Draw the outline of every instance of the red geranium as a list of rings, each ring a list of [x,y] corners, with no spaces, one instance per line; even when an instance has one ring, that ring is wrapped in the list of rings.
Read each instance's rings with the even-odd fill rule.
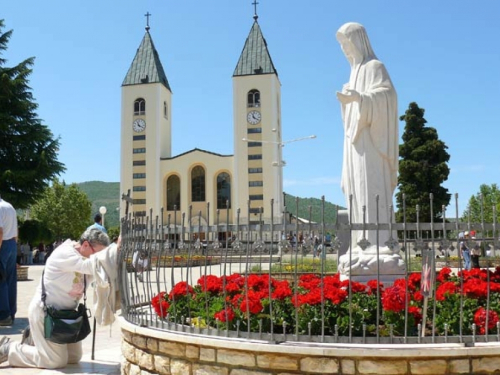
[[[394,285],[385,289],[382,296],[382,305],[385,310],[395,312],[400,312],[404,311],[405,307],[405,302],[408,301],[409,303],[409,294],[406,294],[405,288],[397,285]]]
[[[161,292],[152,298],[151,302],[154,309],[158,316],[162,318],[166,317],[169,307],[169,303],[165,300],[166,292]]]
[[[291,296],[292,295],[292,291],[291,289],[288,281],[284,280],[285,281],[277,281],[273,283],[275,288],[273,292],[272,293],[272,299],[280,300],[284,300],[286,298]]]
[[[447,280],[448,282],[451,277],[451,272],[452,274],[451,268],[447,267],[443,268],[438,272],[438,273],[436,277],[437,282],[442,283],[446,282]]]
[[[229,307],[225,309],[218,312],[214,314],[214,318],[219,320],[219,321],[224,323],[228,321],[230,322],[235,318],[235,314],[232,308]]]
[[[383,283],[377,283],[377,280],[371,280],[367,282],[367,287],[369,288],[368,293],[369,295],[373,294],[375,295],[377,294],[377,290],[381,290],[379,291],[382,292],[384,288]]]
[[[437,290],[436,291],[436,300],[440,301],[444,301],[445,300],[447,295],[450,294],[454,294],[458,292],[459,291],[459,287],[453,282],[449,281],[447,281],[438,286]]]
[[[216,276],[212,275],[207,275],[200,277],[200,278],[197,283],[201,288],[202,291],[206,291],[215,294],[219,293],[222,289],[222,282],[220,278]]]
[[[173,299],[190,294],[194,294],[194,289],[187,282],[183,281],[176,284],[169,294],[169,299]]]
[[[480,334],[486,334],[486,318],[488,315],[488,330],[494,329],[499,321],[498,315],[495,311],[491,310],[488,311],[482,307],[480,307],[476,312],[474,316],[474,322],[479,329]]]
[[[329,287],[331,288],[325,288],[324,295],[325,299],[330,301],[334,304],[338,305],[342,303],[348,296],[348,292],[344,289],[333,287]]]
[[[408,310],[408,313],[412,315],[414,317],[415,323],[416,324],[420,324],[422,320],[422,314],[420,308],[419,308],[415,306],[410,306]]]
[[[299,287],[304,289],[311,290],[318,287],[321,283],[321,279],[318,275],[314,274],[305,274],[300,276],[298,284]]]
[[[247,311],[254,315],[259,313],[262,311],[263,307],[260,297],[255,292],[251,291],[249,291],[247,295],[243,297],[239,307],[242,312],[246,313]]]

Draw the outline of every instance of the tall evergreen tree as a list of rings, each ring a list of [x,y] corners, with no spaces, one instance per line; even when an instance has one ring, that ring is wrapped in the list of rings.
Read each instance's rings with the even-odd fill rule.
[[[28,78],[32,71],[34,58],[29,58],[13,67],[5,67],[7,60],[2,57],[12,34],[12,30],[2,33],[4,26],[4,21],[0,19],[0,196],[18,208],[26,208],[38,198],[53,179],[66,169],[57,159],[57,154],[59,147],[59,139],[54,139],[53,135],[46,125],[43,125],[35,112],[38,106],[34,100],[29,83]]]
[[[399,152],[400,157],[398,183],[399,190],[396,195],[398,210],[396,217],[398,222],[403,222],[403,194],[405,195],[406,213],[406,221],[416,222],[416,205],[420,206],[419,222],[429,222],[431,218],[429,193],[433,193],[433,211],[434,221],[442,220],[442,206],[448,206],[451,196],[446,188],[440,185],[448,179],[449,171],[448,163],[450,156],[447,151],[447,147],[443,141],[439,140],[437,130],[432,127],[424,126],[427,122],[424,117],[425,110],[412,101],[400,120],[406,123],[402,138],[404,143],[400,145]]]

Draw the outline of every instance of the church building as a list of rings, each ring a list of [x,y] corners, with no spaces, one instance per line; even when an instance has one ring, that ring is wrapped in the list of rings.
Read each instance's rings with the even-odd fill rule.
[[[272,214],[274,223],[281,222],[283,207],[282,149],[281,98],[281,84],[256,16],[233,73],[233,124],[221,125],[220,132],[233,131],[234,155],[224,155],[197,148],[186,151],[178,155],[172,155],[172,127],[177,125],[171,121],[175,107],[171,88],[152,38],[148,22],[145,34],[122,84],[121,105],[121,172],[120,185],[121,195],[129,191],[133,203],[128,210],[137,218],[148,216],[152,209],[153,218],[162,214],[165,225],[170,214],[170,223],[182,224],[182,213],[186,213],[184,225],[217,225],[217,210],[219,210],[219,224],[236,224],[239,209],[239,224],[270,223]],[[122,213],[125,204],[122,200]]]

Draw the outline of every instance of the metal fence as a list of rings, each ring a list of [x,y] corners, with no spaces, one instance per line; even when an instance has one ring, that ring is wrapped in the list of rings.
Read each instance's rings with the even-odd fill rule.
[[[493,207],[493,222],[461,222],[458,217],[458,208],[453,220],[392,223],[348,223],[348,213],[336,212],[334,222],[299,221],[297,211],[291,216],[284,214],[281,222],[256,225],[241,223],[239,211],[235,225],[219,224],[217,214],[215,222],[202,226],[184,225],[185,219],[191,224],[191,214],[184,215],[181,225],[151,215],[138,218],[129,216],[122,218],[122,234],[120,279],[123,317],[132,323],[154,329],[201,335],[245,338],[273,343],[286,341],[328,343],[426,343],[500,341],[500,260],[498,256],[500,229],[496,222],[496,211]],[[373,274],[370,282],[361,283],[341,277],[337,271],[339,258],[351,245],[351,233],[356,230],[393,231],[397,233],[400,253],[406,264],[405,272],[391,284],[381,282],[383,275]],[[471,249],[481,249],[481,269],[465,270],[460,248],[462,242]],[[475,238],[460,238],[464,231],[475,232]],[[320,217],[324,218],[324,199]]]

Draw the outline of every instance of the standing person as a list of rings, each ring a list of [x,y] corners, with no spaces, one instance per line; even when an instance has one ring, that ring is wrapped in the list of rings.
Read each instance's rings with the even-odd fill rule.
[[[467,242],[469,237],[469,233],[470,232],[466,231],[461,239],[462,240],[460,243],[461,257],[463,258],[464,262],[464,269],[466,270],[470,270],[471,268],[471,257],[470,250],[468,247]]]
[[[93,224],[86,229],[95,228],[96,228],[107,234],[107,230],[105,228],[102,224],[102,217],[100,214],[96,214],[94,217],[94,224]]]
[[[29,253],[31,252],[30,245],[26,242],[24,242],[21,246],[21,250],[23,258],[23,264],[25,265],[29,265],[33,263],[30,263],[30,259]]]
[[[43,244],[44,243],[39,243],[38,248],[38,263],[40,264],[44,264],[45,262],[45,248]]]
[[[471,253],[471,258],[472,268],[476,268],[479,269],[480,267],[479,259],[482,254],[482,251],[480,246],[476,243],[474,247],[472,248]],[[475,237],[472,237],[472,239],[475,239]]]
[[[16,212],[12,205],[0,197],[0,326],[12,326],[17,310],[17,272],[16,265],[18,229]]]
[[[42,274],[46,296],[46,305],[52,306],[57,309],[75,309],[83,295],[85,291],[85,285],[91,285],[94,266],[92,255],[105,249],[109,244],[109,237],[100,230],[93,228],[85,231],[78,242],[67,240],[54,251],[46,263],[44,273]],[[45,340],[44,329],[44,322],[45,314],[44,307],[41,301],[42,285],[40,281],[28,310],[28,315],[31,335],[33,346],[16,342],[12,343],[9,339],[4,337],[0,341],[0,363],[8,361],[10,366],[54,369],[64,367],[69,363],[78,363],[82,356],[82,341],[71,344],[58,344]]]

